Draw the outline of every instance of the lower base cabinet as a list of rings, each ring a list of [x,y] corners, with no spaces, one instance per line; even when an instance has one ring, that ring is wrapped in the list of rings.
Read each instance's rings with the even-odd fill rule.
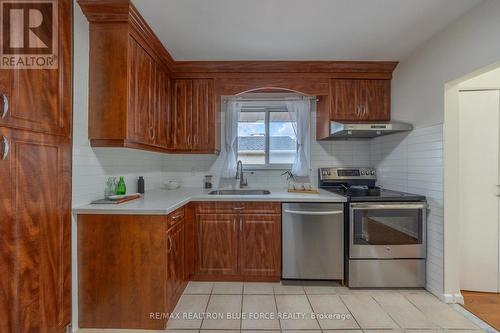
[[[265,202],[205,202],[201,203],[191,203],[166,216],[160,215],[102,215],[86,214],[78,215],[78,307],[80,328],[148,329],[165,330],[168,314],[173,311],[189,280],[250,281],[279,281],[281,273],[281,204]]]
[[[195,235],[196,256],[195,263],[196,268],[193,278],[197,280],[270,281],[279,281],[281,273],[281,203],[233,202],[204,202],[196,204]]]
[[[79,328],[162,329],[166,328],[167,314],[173,310],[187,283],[184,267],[184,220],[183,215],[174,221],[170,216],[122,215],[78,215],[78,292]],[[171,216],[178,216],[176,211]]]

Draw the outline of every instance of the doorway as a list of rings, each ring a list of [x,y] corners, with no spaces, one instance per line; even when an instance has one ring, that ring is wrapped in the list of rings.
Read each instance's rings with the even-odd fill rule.
[[[462,82],[458,86],[458,200],[459,254],[457,258],[459,263],[458,275],[460,292],[463,297],[463,307],[495,328],[500,330],[500,185],[500,69],[495,69]]]

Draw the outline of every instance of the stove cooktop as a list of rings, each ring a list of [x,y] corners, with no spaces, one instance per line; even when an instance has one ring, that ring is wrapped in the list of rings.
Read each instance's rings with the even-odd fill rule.
[[[349,202],[399,202],[422,201],[426,200],[425,196],[385,189],[366,191],[355,189],[361,187],[372,189],[376,189],[376,169],[369,167],[332,167],[328,168],[318,168],[318,187],[346,197]]]
[[[426,200],[425,196],[402,192],[384,189],[381,189],[378,195],[366,195],[361,196],[357,195],[347,194],[345,189],[339,188],[322,188],[333,193],[347,197],[348,201],[353,202],[389,202],[424,201]]]

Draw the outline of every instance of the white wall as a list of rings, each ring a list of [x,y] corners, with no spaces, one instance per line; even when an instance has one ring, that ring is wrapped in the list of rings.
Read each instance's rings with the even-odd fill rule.
[[[88,60],[89,44],[88,23],[76,1],[74,7],[74,94],[73,117],[73,154],[72,189],[72,206],[77,207],[88,203],[93,200],[103,197],[105,180],[110,176],[125,176],[127,192],[136,192],[136,178],[140,175],[145,176],[147,188],[159,187],[162,179],[162,171],[163,155],[126,149],[105,148],[93,149],[89,146],[88,135]],[[77,229],[76,218],[72,220],[72,253],[73,315],[72,322],[74,331],[78,327],[77,309],[77,285],[76,234]]]
[[[442,123],[444,119],[444,87],[447,82],[499,61],[500,57],[500,1],[494,0],[486,0],[457,20],[453,22],[444,30],[436,35],[413,52],[408,58],[401,60],[394,73],[392,84],[392,114],[394,119],[410,122],[419,127]]]
[[[402,60],[396,69],[392,83],[392,116],[394,120],[407,121],[419,128],[443,124],[445,117],[445,91],[451,89],[447,83],[476,71],[484,71],[484,67],[492,65],[500,60],[500,1],[492,0],[485,0],[418,48],[408,57]],[[443,127],[444,134],[443,151],[431,150],[436,154],[442,154],[445,168],[448,160],[449,169],[443,177],[443,166],[421,167],[422,180],[431,180],[441,173],[442,183],[437,182],[432,185],[437,193],[448,193],[440,199],[447,205],[440,208],[444,211],[435,210],[436,214],[430,224],[429,237],[433,237],[443,243],[442,249],[429,247],[429,252],[433,267],[427,274],[430,290],[442,299],[449,301],[460,301],[458,285],[452,281],[459,275],[456,268],[447,269],[449,263],[457,262],[458,244],[447,246],[449,240],[456,239],[457,235],[453,221],[457,221],[454,215],[457,211],[455,195],[459,189],[443,191],[443,185],[447,189],[457,183],[458,176],[455,172],[457,161],[456,143],[459,137],[454,129],[456,124],[447,121]],[[455,92],[452,99],[446,97],[447,109],[453,110],[459,98]],[[393,171],[401,175],[400,179],[404,182],[404,166],[394,166]],[[415,188],[414,192],[425,195],[426,189]],[[449,223],[448,228],[444,221],[444,215]]]

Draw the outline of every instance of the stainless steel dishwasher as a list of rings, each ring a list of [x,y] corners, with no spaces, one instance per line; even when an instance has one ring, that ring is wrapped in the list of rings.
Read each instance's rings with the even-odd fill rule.
[[[282,208],[282,260],[283,264],[282,273],[282,279],[313,279],[334,280],[344,279],[344,217],[343,204],[333,203],[283,203]]]

